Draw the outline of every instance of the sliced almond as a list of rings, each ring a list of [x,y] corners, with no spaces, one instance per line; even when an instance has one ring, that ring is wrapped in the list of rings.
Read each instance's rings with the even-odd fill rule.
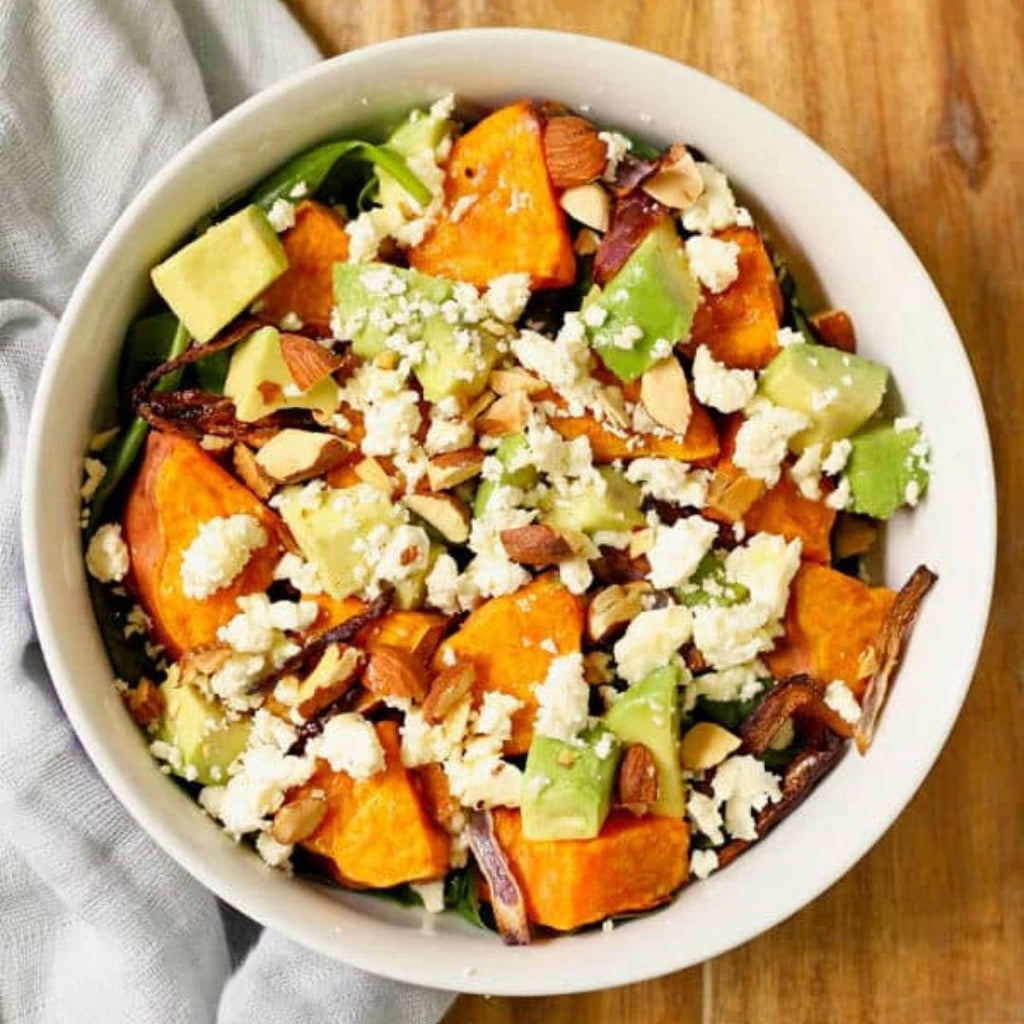
[[[502,396],[520,391],[532,396],[547,389],[547,385],[544,381],[523,369],[513,368],[492,371],[487,384],[497,395]]]
[[[293,704],[303,718],[307,719],[328,707],[348,691],[355,682],[364,662],[364,655],[358,648],[334,644],[326,649],[314,669],[296,688]]]
[[[204,450],[216,456],[225,452],[233,446],[233,440],[229,437],[225,437],[216,435],[204,434],[200,440],[200,447]]]
[[[683,736],[680,746],[680,761],[684,768],[693,771],[704,770],[718,765],[738,749],[741,744],[740,738],[718,724],[709,722],[700,722],[691,727]]]
[[[292,380],[301,391],[305,392],[341,366],[341,359],[328,349],[313,340],[297,334],[281,333],[280,338],[281,354]]]
[[[619,770],[617,784],[617,803],[638,815],[646,814],[652,804],[657,801],[659,794],[659,782],[656,762],[650,749],[642,744],[629,744],[625,748]]]
[[[272,836],[276,841],[285,845],[293,845],[301,842],[310,837],[322,823],[327,811],[327,803],[325,798],[321,796],[307,795],[285,804],[275,813],[270,830]]]
[[[408,698],[417,701],[423,701],[428,691],[428,681],[425,667],[404,650],[388,645],[380,644],[371,653],[363,679],[363,684],[370,692],[384,696]]]
[[[643,372],[641,379],[640,397],[643,407],[657,424],[679,435],[685,434],[691,418],[691,401],[685,373],[676,356],[670,356]]]
[[[529,396],[525,392],[517,391],[500,397],[480,416],[476,417],[475,426],[478,432],[494,436],[501,436],[521,432],[528,422],[532,406]]]
[[[148,677],[142,676],[135,686],[125,691],[123,696],[125,704],[134,721],[140,726],[145,727],[151,724],[160,718],[164,710],[164,701],[161,691]]]
[[[627,431],[630,426],[630,419],[627,409],[624,395],[621,388],[611,385],[596,389],[595,400],[598,408],[606,421],[621,431]]]
[[[574,250],[579,255],[592,255],[597,252],[601,244],[601,237],[592,230],[588,228],[578,231],[574,244]]]
[[[469,535],[470,515],[466,504],[455,496],[445,493],[408,494],[403,500],[406,507],[419,516],[436,529],[449,542],[457,544],[465,543]]]
[[[234,445],[232,452],[233,464],[238,476],[247,487],[261,500],[266,501],[272,496],[277,486],[274,480],[265,472],[257,461],[255,453],[246,445],[239,442]]]
[[[434,456],[427,465],[427,477],[430,488],[434,491],[448,490],[478,475],[481,471],[485,456],[482,450],[475,448],[467,448]]]
[[[635,531],[631,534],[628,552],[630,559],[636,559],[647,554],[653,547],[655,539],[655,532],[653,528],[647,527]]]
[[[273,480],[281,485],[298,483],[321,475],[340,463],[353,448],[350,444],[331,434],[289,428],[280,431],[258,451],[255,457],[257,464]]]
[[[563,192],[559,201],[562,208],[571,218],[589,228],[602,233],[607,231],[610,219],[611,201],[609,194],[602,186],[596,183],[590,183],[570,188]]]
[[[555,564],[573,556],[575,552],[574,546],[566,536],[552,527],[541,524],[532,524],[521,527],[503,530],[499,534],[502,544],[509,559],[516,563],[539,568]]]
[[[603,172],[607,158],[607,147],[599,137],[598,129],[590,122],[575,115],[565,115],[552,118],[545,125],[543,137],[544,156],[550,178],[555,188],[566,189],[581,185],[594,180]]]
[[[354,472],[363,482],[389,495],[394,493],[397,483],[387,472],[378,460],[373,457],[366,457],[354,466]]]
[[[493,391],[489,390],[485,390],[468,404],[463,411],[463,418],[469,422],[472,422],[482,415],[495,401],[497,397]]]
[[[657,171],[643,182],[641,188],[650,197],[670,208],[680,210],[685,209],[700,197],[704,189],[703,181],[696,163],[684,144],[672,144],[662,157]]]
[[[422,708],[425,720],[431,724],[436,724],[443,720],[471,691],[476,677],[475,668],[471,662],[463,661],[443,669],[434,679]]]
[[[594,643],[599,643],[622,630],[638,615],[644,610],[643,596],[654,592],[652,586],[645,581],[636,581],[627,583],[611,585],[597,592],[591,601],[587,613],[587,634]]]

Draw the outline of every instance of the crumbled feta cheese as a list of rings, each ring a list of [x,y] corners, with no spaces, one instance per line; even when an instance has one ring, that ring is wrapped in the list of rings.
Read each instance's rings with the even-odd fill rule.
[[[429,116],[433,119],[440,121],[450,119],[453,115],[455,107],[455,97],[452,92],[448,92],[435,101],[429,109]]]
[[[579,555],[573,558],[566,559],[558,563],[559,578],[571,593],[581,595],[585,593],[593,581],[593,574],[586,555]]]
[[[825,502],[828,507],[841,511],[849,505],[851,498],[851,488],[849,479],[843,476],[834,490],[826,497]]]
[[[824,692],[825,703],[851,725],[855,725],[860,721],[862,712],[861,707],[853,693],[843,680],[837,679],[829,683]]]
[[[80,497],[87,502],[92,498],[107,472],[106,466],[101,460],[87,457],[83,461],[83,473],[85,478],[80,489]]]
[[[703,189],[699,197],[681,213],[681,222],[687,231],[703,234],[711,234],[734,225],[749,226],[751,222],[749,214],[746,210],[737,206],[733,193],[725,175],[710,163],[698,161],[697,166],[703,182]]]
[[[269,831],[261,831],[257,836],[255,844],[257,852],[268,865],[275,868],[286,869],[290,866],[290,860],[294,847],[290,844],[283,844],[278,842]]]
[[[603,131],[598,133],[598,138],[606,145],[606,165],[602,176],[605,181],[611,182],[615,180],[619,164],[632,148],[632,141],[621,133],[613,131]]]
[[[639,484],[644,496],[682,506],[701,508],[705,502],[711,473],[706,470],[693,469],[687,464],[676,459],[645,457],[632,460],[625,471],[626,478],[631,482]]]
[[[654,542],[647,554],[651,567],[647,577],[656,589],[665,589],[680,586],[690,578],[701,561],[710,549],[717,536],[718,526],[696,515],[681,519],[670,526],[659,525],[654,528]]]
[[[507,323],[514,323],[522,314],[530,298],[530,276],[526,273],[508,273],[492,279],[484,296],[485,305],[497,319]]]
[[[567,344],[551,340],[532,330],[524,330],[511,342],[514,355],[525,368],[537,374],[558,390],[571,387],[589,375],[590,350],[585,335],[576,342]]]
[[[431,409],[430,425],[424,443],[425,450],[430,456],[459,450],[471,446],[475,436],[472,425],[465,420],[448,418],[434,405]]]
[[[782,797],[778,777],[767,770],[762,762],[750,755],[733,755],[717,767],[712,785],[715,800],[724,804],[724,822],[726,831],[734,838],[754,841],[758,838],[753,815],[764,808],[770,802],[778,802]]]
[[[277,198],[267,212],[267,218],[275,232],[281,233],[295,225],[295,206],[285,198]]]
[[[692,275],[710,292],[716,294],[729,287],[739,276],[738,258],[740,253],[740,247],[734,242],[723,241],[710,236],[695,235],[686,240],[685,247]]]
[[[627,351],[632,351],[636,345],[644,337],[644,332],[642,328],[635,324],[625,324],[619,329],[608,339],[608,343],[613,347]]]
[[[696,696],[703,696],[710,700],[720,702],[745,701],[757,695],[764,687],[765,683],[770,677],[770,673],[760,660],[756,659],[749,662],[721,670],[705,673],[694,678],[691,685]]]
[[[217,638],[239,653],[247,654],[262,654],[270,652],[280,640],[279,634],[285,632],[297,632],[309,628],[319,615],[319,607],[312,601],[271,601],[266,594],[258,593],[237,597],[237,603],[241,611],[217,631]]]
[[[839,392],[836,387],[832,386],[814,392],[811,396],[811,407],[814,412],[820,412],[828,408],[838,400],[839,396]]]
[[[777,332],[776,338],[777,343],[782,349],[794,344],[804,344],[806,340],[802,332],[788,327],[780,327]]]
[[[315,564],[304,560],[298,555],[290,552],[286,552],[275,567],[272,579],[286,581],[299,592],[305,595],[315,596],[324,592],[324,588]]]
[[[474,607],[480,597],[479,591],[468,576],[460,575],[456,561],[449,554],[443,554],[438,557],[426,578],[427,603],[448,615],[454,615]]]
[[[383,233],[369,212],[363,212],[356,218],[345,225],[345,230],[349,238],[349,250],[348,261],[353,263],[368,262],[376,258],[383,237]]]
[[[718,854],[713,850],[694,850],[690,857],[690,873],[699,880],[705,880],[712,872],[718,868]]]
[[[389,455],[402,451],[407,451],[421,423],[418,393],[408,390],[381,397],[366,408],[364,415],[365,436],[360,445],[365,455]]]
[[[852,449],[852,442],[845,438],[832,442],[827,455],[822,462],[821,471],[829,475],[838,475],[845,467]]]
[[[776,405],[760,397],[755,397],[746,407],[747,418],[740,427],[737,433],[733,460],[736,466],[746,471],[750,476],[763,480],[770,486],[775,486],[781,474],[781,465],[786,456],[789,440],[796,434],[810,425],[809,419],[800,412]]]
[[[682,606],[672,606],[642,611],[631,621],[624,634],[614,646],[614,655],[619,675],[630,684],[638,683],[649,673],[670,663],[674,655],[691,638],[693,620],[690,610]]]
[[[123,538],[120,524],[109,523],[101,525],[91,539],[86,552],[86,566],[90,574],[101,583],[109,583],[118,582],[125,578],[130,568],[129,550]]]
[[[722,818],[719,809],[719,802],[713,797],[702,793],[696,790],[691,790],[687,802],[687,815],[696,831],[708,837],[713,844],[718,845],[725,841],[722,831]]]
[[[920,484],[915,480],[910,480],[907,484],[904,493],[904,502],[913,508],[918,504],[920,497]]]
[[[280,329],[284,331],[297,331],[301,330],[303,326],[303,322],[294,311],[289,311],[280,319],[279,324]]]
[[[751,602],[761,605],[774,618],[779,618],[784,614],[788,599],[789,586],[800,565],[801,542],[798,538],[788,542],[781,536],[773,533],[761,532],[751,537],[744,546],[737,547],[730,551],[725,560],[726,579],[748,588]]]
[[[803,451],[790,470],[790,475],[804,498],[813,501],[818,501],[821,497],[820,477],[822,469],[822,443],[816,443],[809,446]]]
[[[253,515],[237,514],[226,517],[214,517],[200,524],[199,531],[182,555],[181,576],[183,591],[187,597],[202,600],[231,584],[245,568],[254,552],[265,546],[268,540],[267,532]]]
[[[714,358],[707,346],[701,345],[696,351],[692,366],[694,389],[698,400],[703,404],[724,413],[734,413],[745,407],[755,395],[757,387],[756,376],[752,370],[730,369]]]
[[[544,681],[537,687],[535,693],[538,704],[534,730],[541,735],[563,740],[572,740],[588,724],[589,687],[584,677],[582,654],[573,653],[552,659]]]
[[[328,720],[321,734],[308,744],[310,752],[328,762],[333,771],[343,771],[356,780],[365,779],[385,769],[385,753],[373,725],[360,714],[352,713],[335,714]]]
[[[430,541],[426,531],[422,527],[403,524],[394,528],[388,536],[374,567],[374,580],[379,583],[384,582],[395,584],[420,574],[426,569],[430,548]]]
[[[599,304],[595,303],[582,310],[580,316],[583,323],[588,327],[592,329],[597,329],[603,326],[607,319],[609,314],[607,309]]]
[[[893,426],[896,432],[905,432],[918,429],[920,425],[920,421],[914,417],[906,416],[900,416],[895,418]]]

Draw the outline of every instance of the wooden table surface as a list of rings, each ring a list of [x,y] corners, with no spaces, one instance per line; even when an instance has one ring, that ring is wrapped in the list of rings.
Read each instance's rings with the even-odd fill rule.
[[[1024,4],[1011,0],[547,0],[289,0],[295,12],[327,54],[398,36],[442,28],[512,25],[570,30],[622,40],[678,59],[732,84],[791,121],[828,150],[868,188],[906,235],[935,280],[961,332],[983,394],[992,436],[1000,494],[1000,559],[992,615],[978,673],[951,741],[911,806],[870,854],[828,893],[771,932],[709,963],[648,983],[582,996],[521,1000],[460,997],[447,1019],[448,1024],[559,1024],[576,1021],[628,1024],[894,1023],[981,1024],[1024,1021],[1021,740],[1020,696],[1024,650],[1024,548],[1016,533],[1024,508],[1024,373],[1013,362],[1024,354],[1024,186],[1024,124],[1019,107],[1024,90]]]

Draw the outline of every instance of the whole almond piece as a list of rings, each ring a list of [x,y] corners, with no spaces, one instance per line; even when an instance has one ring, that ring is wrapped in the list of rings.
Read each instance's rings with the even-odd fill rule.
[[[293,845],[301,842],[308,838],[318,829],[326,814],[328,802],[322,797],[308,795],[285,804],[275,813],[270,830],[271,834],[276,841],[285,845]]]
[[[854,326],[851,318],[845,311],[832,309],[818,312],[809,317],[812,326],[825,344],[851,354],[856,353],[856,338]]]
[[[237,441],[233,447],[232,455],[235,472],[245,485],[261,500],[266,501],[272,496],[277,486],[276,482],[264,471],[257,461],[255,454],[247,445]]]
[[[495,436],[504,436],[522,431],[529,419],[532,407],[529,397],[524,391],[516,391],[502,396],[490,405],[484,413],[476,418],[475,427],[479,433]]]
[[[350,444],[331,434],[287,428],[279,432],[261,447],[254,459],[264,473],[277,483],[282,485],[298,483],[321,475],[340,463],[353,448]]]
[[[600,185],[595,182],[566,189],[562,194],[559,201],[562,208],[571,218],[586,227],[602,233],[606,232],[609,225],[611,210],[611,200],[607,191]]]
[[[499,531],[499,535],[507,556],[513,562],[538,568],[554,564],[571,557],[575,554],[574,545],[559,531],[549,526],[541,524],[531,524],[521,527]]]
[[[544,125],[543,144],[546,165],[553,185],[560,189],[572,188],[592,181],[602,174],[607,160],[607,147],[599,137],[597,128],[586,119],[573,115],[565,115],[552,118]]]
[[[676,142],[661,157],[658,169],[642,183],[641,188],[647,195],[671,209],[681,210],[687,208],[701,196],[704,187],[703,180],[696,163],[685,145]]]
[[[482,450],[475,448],[469,448],[440,454],[431,458],[427,466],[427,478],[431,491],[443,491],[454,487],[478,475],[481,471],[485,455]]]
[[[292,380],[301,391],[305,392],[341,366],[341,359],[328,349],[309,338],[299,335],[281,332],[280,339],[281,354]]]
[[[400,648],[381,644],[376,647],[370,656],[363,678],[363,685],[373,693],[385,696],[409,698],[418,701],[423,701],[428,691],[428,681],[425,667]]]
[[[639,816],[646,814],[652,804],[658,800],[659,788],[657,767],[652,753],[649,748],[642,744],[631,744],[626,746],[619,769],[617,784],[617,802]]]
[[[634,618],[644,610],[643,597],[653,592],[652,586],[645,581],[635,581],[623,584],[613,584],[597,592],[591,601],[587,611],[587,632],[590,639],[596,643],[601,642],[626,627]]]
[[[443,720],[472,690],[476,674],[472,663],[464,661],[443,669],[434,679],[422,708],[424,719],[431,724],[436,724]]]
[[[465,503],[454,495],[443,493],[419,493],[407,495],[402,502],[412,511],[436,529],[450,543],[463,544],[469,538],[470,518],[469,511]]]
[[[645,370],[642,376],[640,394],[641,402],[648,415],[659,425],[679,435],[684,435],[690,422],[692,407],[685,372],[675,356],[670,356]]]

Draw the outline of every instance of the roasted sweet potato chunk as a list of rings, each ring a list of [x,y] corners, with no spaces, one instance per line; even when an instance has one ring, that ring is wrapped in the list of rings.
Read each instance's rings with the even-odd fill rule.
[[[618,914],[649,909],[667,900],[686,880],[688,873],[689,830],[684,820],[655,816],[637,817],[625,810],[612,811],[597,838],[586,840],[532,841],[523,837],[519,812],[500,808],[493,812],[496,834],[509,859],[524,896],[530,921],[560,930],[569,930]]]
[[[702,299],[694,318],[688,350],[692,352],[700,345],[706,345],[716,359],[732,368],[763,369],[780,350],[776,337],[782,310],[782,298],[770,257],[758,232],[750,228],[730,228],[716,235],[722,240],[734,242],[741,248],[738,260],[739,275],[735,282],[717,295],[702,288]]]
[[[496,111],[456,140],[446,171],[445,190],[445,212],[420,244],[409,252],[410,265],[423,273],[466,281],[482,287],[496,276],[517,272],[529,273],[533,290],[562,287],[573,284],[576,274],[575,256],[565,217],[558,203],[545,163],[541,121],[530,102],[521,101]]]
[[[743,520],[748,533],[767,532],[778,534],[789,540],[798,539],[802,542],[801,556],[805,559],[827,565],[830,560],[830,536],[836,512],[823,501],[805,498],[787,471],[783,473],[778,483],[766,491],[745,513]]]
[[[132,582],[145,609],[151,615],[157,636],[175,659],[190,648],[216,640],[216,631],[238,612],[237,596],[266,590],[272,580],[273,570],[281,553],[280,524],[275,515],[195,443],[179,436],[153,431],[148,438],[144,457],[129,494],[124,513],[124,535],[131,554]],[[243,571],[228,585],[202,600],[185,596],[181,572],[183,555],[208,519],[246,513],[256,518],[267,532],[268,543],[254,553]]]
[[[499,691],[512,695],[525,703],[513,718],[513,736],[506,746],[506,754],[526,753],[530,745],[537,706],[533,691],[544,680],[553,657],[580,650],[584,622],[583,605],[555,576],[542,576],[511,594],[489,600],[469,615],[459,631],[443,642],[434,658],[434,671],[444,669],[447,650],[458,660],[471,662],[476,670],[474,692]],[[555,645],[553,654],[546,640]]]
[[[332,772],[324,762],[308,783],[291,794],[287,803],[297,802],[319,789],[326,795],[327,811],[320,826],[302,844],[303,848],[320,857],[326,870],[340,882],[354,887],[385,888],[403,883],[443,877],[448,867],[449,840],[431,819],[412,773],[401,764],[399,730],[395,722],[380,722],[375,727],[387,758],[386,769],[358,782],[343,772]]]
[[[861,659],[873,646],[896,596],[895,592],[885,587],[869,587],[860,581],[822,565],[804,562],[794,579],[784,623],[785,635],[765,660],[776,679],[805,673],[823,686],[836,679],[842,679],[859,698],[867,682]]]
[[[348,237],[341,220],[334,211],[319,203],[308,200],[299,204],[295,211],[295,224],[283,234],[281,240],[289,261],[289,268],[260,296],[259,317],[276,325],[289,313],[295,313],[306,327],[315,329],[317,333],[328,334],[331,310],[334,302],[332,275],[333,263],[347,260],[349,249]]]

